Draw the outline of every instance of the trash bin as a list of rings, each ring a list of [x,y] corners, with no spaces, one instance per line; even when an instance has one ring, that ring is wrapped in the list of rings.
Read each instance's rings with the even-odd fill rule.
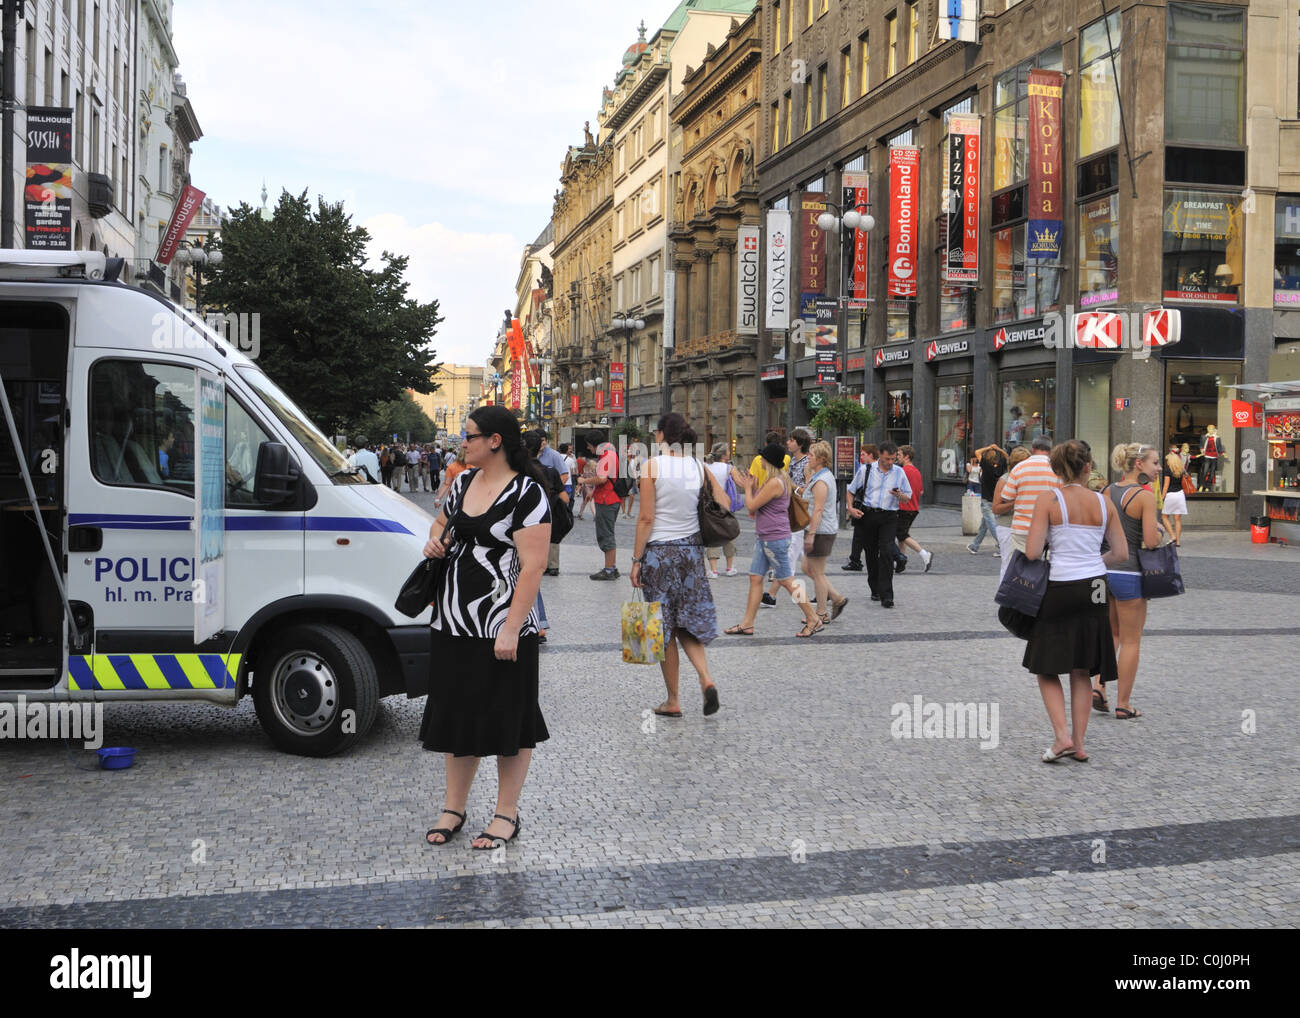
[[[968,492],[963,495],[962,504],[962,536],[973,536],[978,533],[981,525],[981,503],[980,496]]]
[[[1270,518],[1266,516],[1251,516],[1251,542],[1257,544],[1267,544],[1270,540]]]

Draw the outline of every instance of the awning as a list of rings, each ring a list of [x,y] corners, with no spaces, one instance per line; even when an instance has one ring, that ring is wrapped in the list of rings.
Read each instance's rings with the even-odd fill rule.
[[[1220,385],[1221,389],[1249,391],[1261,393],[1267,397],[1272,396],[1300,396],[1300,380],[1281,382],[1266,382],[1229,385]]]

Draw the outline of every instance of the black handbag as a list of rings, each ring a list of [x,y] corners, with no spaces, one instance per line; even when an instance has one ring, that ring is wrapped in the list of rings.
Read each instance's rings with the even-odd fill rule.
[[[1022,640],[1027,640],[1031,637],[1037,618],[1005,605],[998,608],[998,620],[1011,634]]]
[[[995,603],[1015,610],[1027,616],[1036,617],[1047,588],[1051,564],[1045,559],[1030,560],[1020,549],[1015,549],[995,597]]]
[[[416,618],[433,604],[437,616],[436,603],[448,565],[448,557],[438,558],[423,558],[408,577],[402,586],[395,602],[395,609],[407,617]],[[444,544],[452,526],[449,522],[444,529],[442,537]]]
[[[719,505],[712,492],[712,486],[705,474],[705,468],[696,460],[701,472],[700,489],[698,503],[698,514],[701,540],[705,547],[719,547],[738,538],[740,531],[739,522],[730,510]]]
[[[1176,596],[1185,592],[1175,545],[1168,544],[1151,550],[1139,548],[1137,556],[1141,572],[1141,584],[1142,596],[1149,599]]]

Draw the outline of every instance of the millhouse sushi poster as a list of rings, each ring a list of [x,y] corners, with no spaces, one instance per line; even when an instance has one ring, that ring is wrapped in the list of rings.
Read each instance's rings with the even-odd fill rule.
[[[27,163],[24,193],[25,223],[25,245],[27,249],[44,250],[71,250],[72,228],[72,110],[68,108],[29,107],[27,111]]]

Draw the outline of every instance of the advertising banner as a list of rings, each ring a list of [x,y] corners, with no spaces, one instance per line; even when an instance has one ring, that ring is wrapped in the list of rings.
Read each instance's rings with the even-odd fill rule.
[[[1061,245],[1063,219],[1062,160],[1062,125],[1061,118],[1064,75],[1058,71],[1030,70],[1028,83],[1029,110],[1029,183],[1028,232],[1026,242],[1026,256],[1031,259],[1059,260],[1062,254]]]
[[[205,193],[188,184],[177,202],[167,229],[163,235],[154,261],[161,265],[168,265],[179,247],[187,228],[202,204]]]
[[[1263,425],[1263,404],[1246,401],[1235,400],[1231,401],[1232,420],[1234,428],[1241,428]]]
[[[757,335],[759,328],[759,228],[755,226],[740,226],[737,231],[737,282],[736,333],[742,335]]]
[[[815,337],[817,385],[835,385],[837,380],[838,360],[838,330],[837,326],[838,302],[834,300],[818,300],[815,305],[816,322]]]
[[[1242,241],[1242,215],[1239,197],[1221,193],[1170,189],[1165,191],[1163,241],[1166,254],[1176,253],[1180,255],[1177,266],[1171,275],[1167,272],[1163,292],[1164,299],[1173,300],[1237,304],[1239,299],[1237,285],[1242,279],[1243,256]]]
[[[917,195],[919,184],[919,149],[912,146],[900,146],[889,149],[890,171],[890,209],[888,295],[900,297],[915,297],[917,293]]]
[[[623,362],[609,362],[609,376],[611,380],[623,380],[624,376],[625,366]]]
[[[788,210],[771,210],[767,213],[766,310],[766,328],[785,332],[790,326],[789,260],[791,216]]]
[[[801,195],[800,202],[801,269],[800,278],[800,315],[811,315],[815,313],[815,301],[826,293],[826,249],[825,234],[817,224],[818,217],[827,210],[825,194],[820,192],[806,192]]]
[[[594,393],[594,407],[597,412],[604,410],[604,391],[600,389],[596,389]]]
[[[867,306],[868,286],[867,264],[868,246],[868,233],[859,229],[842,230],[842,263],[845,269],[842,292],[847,299],[847,308],[859,310]],[[842,207],[845,211],[857,207],[859,211],[869,203],[869,176],[866,172],[845,171],[842,175]]]
[[[974,284],[978,282],[979,230],[980,138],[979,118],[975,116],[962,114],[949,116],[948,186],[950,197],[948,208],[945,272],[948,283]]]
[[[194,639],[196,644],[204,642],[224,629],[224,529],[226,488],[225,425],[225,388],[219,375],[198,369],[198,423],[195,447],[195,530]]]
[[[577,393],[573,393],[570,398],[572,414],[576,415],[579,413],[580,405],[580,398]]]
[[[72,250],[72,147],[73,109],[30,106],[27,110],[27,163],[24,187],[25,247],[30,250]]]
[[[938,27],[938,37],[943,40],[954,40],[972,43],[978,43],[979,0],[941,0],[942,4]]]
[[[620,414],[624,412],[624,381],[621,378],[617,379],[611,379],[610,386],[610,409],[612,413]]]
[[[857,461],[856,442],[854,436],[836,436],[834,442],[835,475],[837,479],[852,480],[858,465]]]
[[[511,374],[511,385],[510,408],[513,410],[521,410],[523,399],[523,390],[522,365],[516,362]]]

